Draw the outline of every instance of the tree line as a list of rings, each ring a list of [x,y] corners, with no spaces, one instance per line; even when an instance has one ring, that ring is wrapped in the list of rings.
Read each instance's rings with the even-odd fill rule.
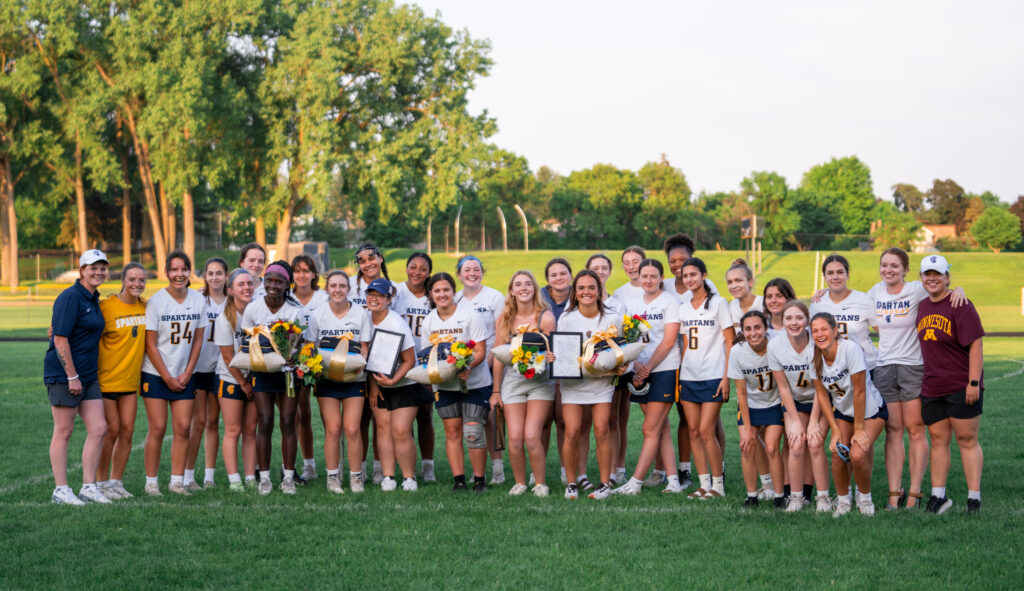
[[[876,198],[869,168],[855,156],[835,158],[810,168],[795,187],[774,171],[755,171],[741,181],[737,191],[693,194],[682,171],[663,157],[634,172],[603,163],[564,176],[544,166],[533,172],[525,158],[487,142],[498,124],[486,113],[470,113],[466,94],[492,69],[488,42],[451,28],[417,7],[384,0],[137,1],[3,0],[0,16],[0,268],[2,282],[16,286],[18,248],[70,247],[80,251],[100,243],[120,244],[125,261],[132,258],[133,242],[151,245],[159,269],[168,251],[180,245],[193,255],[197,236],[216,232],[228,242],[258,241],[283,251],[298,229],[306,238],[346,242],[365,234],[382,244],[447,243],[458,218],[465,248],[497,247],[504,215],[509,215],[509,246],[521,246],[521,228],[511,212],[517,204],[529,220],[531,246],[617,248],[636,243],[656,247],[666,235],[686,230],[704,247],[738,248],[740,219],[755,213],[767,219],[764,248],[844,248],[875,236],[889,244],[907,244],[922,222],[944,222],[968,229],[992,208],[1007,209],[991,193],[969,194],[949,179],[924,192],[904,183],[893,187],[893,202]],[[1018,200],[1012,213],[1024,215],[1024,202]]]

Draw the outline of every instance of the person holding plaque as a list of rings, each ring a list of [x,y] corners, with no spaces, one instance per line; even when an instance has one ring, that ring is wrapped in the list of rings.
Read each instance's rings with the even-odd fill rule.
[[[386,492],[396,490],[395,469],[396,458],[403,474],[403,490],[411,492],[419,489],[415,476],[416,448],[412,433],[412,425],[420,406],[424,401],[419,385],[405,376],[415,363],[414,339],[407,323],[401,316],[390,308],[394,292],[390,281],[380,277],[370,282],[365,292],[371,324],[371,342],[367,357],[367,371],[369,375],[370,406],[376,426],[376,441],[382,472],[381,489]],[[349,476],[353,492],[362,492],[362,473],[354,473]]]

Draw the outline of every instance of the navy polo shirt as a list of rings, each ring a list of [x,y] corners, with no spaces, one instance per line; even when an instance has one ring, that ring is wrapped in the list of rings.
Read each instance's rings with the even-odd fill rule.
[[[77,279],[75,284],[63,291],[54,303],[51,322],[54,336],[63,336],[68,338],[73,364],[85,389],[98,379],[98,351],[105,324],[99,304],[99,292],[90,293]],[[44,383],[67,383],[67,374],[62,366],[51,338],[44,360]]]

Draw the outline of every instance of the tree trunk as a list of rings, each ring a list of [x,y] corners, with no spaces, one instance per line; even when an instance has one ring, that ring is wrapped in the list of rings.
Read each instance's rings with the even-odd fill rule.
[[[0,262],[0,268],[3,272],[3,281],[12,289],[19,287],[17,222],[14,204],[14,182],[11,165],[11,158],[9,154],[2,154],[0,158],[0,227],[0,243],[2,243],[2,256]]]
[[[297,197],[293,194],[292,198],[283,212],[278,216],[276,232],[276,239],[275,243],[276,253],[276,257],[281,260],[287,260],[288,254],[288,246],[290,242],[292,224],[297,200]]]
[[[265,250],[267,245],[266,236],[265,219],[261,216],[257,216],[255,219],[255,242],[261,245]]]
[[[485,238],[486,240],[485,227],[485,221],[482,215],[481,224],[481,239],[480,248],[481,252],[486,250],[486,245]]]
[[[183,204],[182,208],[183,218],[183,249],[193,263],[193,275],[197,273],[198,264],[195,259],[195,238],[194,215],[194,205],[192,195],[190,191],[183,192]]]
[[[76,137],[74,156],[75,160],[75,175],[73,180],[74,186],[76,206],[77,224],[77,250],[79,254],[83,253],[89,249],[88,230],[86,215],[83,172],[82,167],[83,156],[80,142],[78,142]]]
[[[126,264],[131,261],[131,228],[131,181],[127,158],[125,153],[122,123],[121,118],[117,116],[116,125],[116,141],[115,146],[121,163],[124,186],[122,190],[121,204],[122,208],[122,245],[123,263]]]
[[[143,185],[146,202],[146,209],[152,232],[155,249],[155,256],[159,275],[163,275],[167,251],[163,241],[164,237],[160,229],[160,217],[155,189],[152,178],[149,160],[148,145],[140,139],[131,112],[126,110],[125,112],[138,163],[140,177]]]

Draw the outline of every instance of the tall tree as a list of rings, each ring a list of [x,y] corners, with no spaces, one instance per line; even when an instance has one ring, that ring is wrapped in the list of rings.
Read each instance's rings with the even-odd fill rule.
[[[786,243],[795,243],[794,233],[800,226],[801,215],[791,207],[785,178],[774,171],[754,171],[740,182],[741,190],[750,202],[756,215],[764,216],[766,224],[763,242],[765,249],[779,249]]]
[[[643,191],[643,201],[635,222],[637,231],[644,236],[645,243],[653,245],[660,243],[668,236],[681,231],[692,231],[696,223],[696,217],[690,200],[692,192],[682,171],[672,166],[663,153],[659,162],[647,162],[638,172],[638,178]]]
[[[964,214],[968,206],[964,189],[951,179],[942,180],[934,179],[932,186],[926,194],[926,198],[931,205],[940,223],[947,224],[956,224],[958,233],[962,233],[967,228],[964,224]]]
[[[800,215],[799,227],[794,233],[794,242],[799,250],[804,250],[829,247],[836,241],[836,235],[845,233],[840,217],[837,214],[839,207],[837,198],[830,194],[818,194],[804,189],[798,188],[789,191],[788,198],[789,206]]]
[[[1021,229],[1024,233],[1024,195],[1020,195],[1014,203],[1009,206],[1008,210],[1015,215],[1020,219]]]
[[[1021,230],[1018,218],[1007,210],[999,207],[990,207],[984,211],[974,224],[970,228],[971,234],[980,244],[998,253],[1003,249],[1018,245],[1021,241]]]
[[[915,185],[906,183],[899,183],[892,186],[893,196],[894,203],[899,210],[907,212],[920,212],[924,211],[925,194],[920,191]]]
[[[876,201],[869,167],[854,155],[841,158],[833,158],[828,162],[814,166],[804,174],[800,187],[815,193],[832,195],[838,200],[840,216],[845,232],[849,234],[866,234],[869,230],[872,214]]]
[[[567,177],[565,185],[553,195],[552,212],[559,220],[566,236],[581,246],[619,248],[642,241],[644,237],[637,234],[634,223],[643,198],[643,191],[636,173],[607,164],[598,164],[590,168],[573,172]]]
[[[904,211],[894,204],[886,201],[878,202],[875,210],[874,217],[881,222],[872,235],[875,248],[899,247],[909,251],[911,242],[915,240],[922,224],[917,221],[913,212],[909,211]]]

